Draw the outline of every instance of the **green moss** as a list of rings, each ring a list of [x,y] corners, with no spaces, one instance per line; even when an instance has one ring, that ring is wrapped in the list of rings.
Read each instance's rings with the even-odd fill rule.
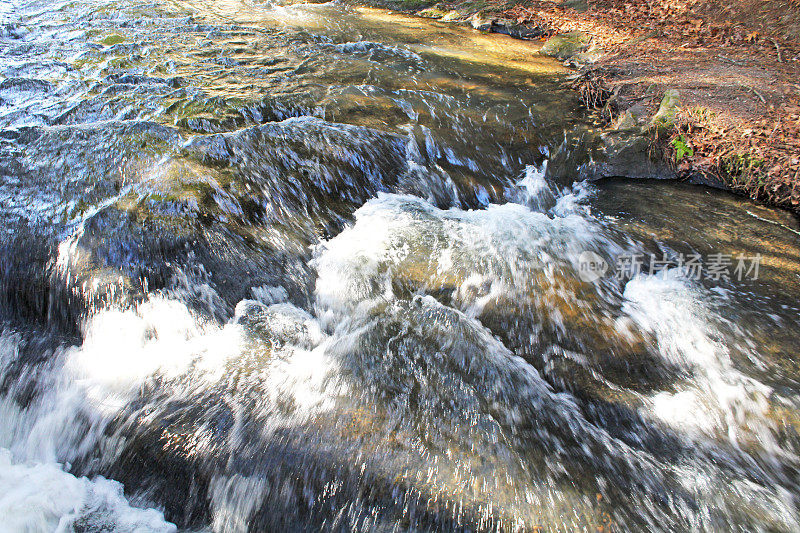
[[[111,34],[106,37],[100,41],[103,45],[107,46],[111,46],[122,43],[126,40],[124,37],[118,34]]]
[[[675,122],[679,107],[680,101],[680,93],[674,89],[668,89],[665,92],[661,103],[659,109],[651,121],[651,125],[661,128],[670,128]]]
[[[444,10],[437,5],[432,6],[422,10],[417,13],[420,16],[430,18],[440,18],[444,16],[448,11]]]
[[[761,173],[764,163],[763,159],[755,157],[749,154],[737,153],[722,157],[720,163],[720,169],[724,175],[727,175],[734,183],[738,183],[755,179],[763,183],[763,177]]]

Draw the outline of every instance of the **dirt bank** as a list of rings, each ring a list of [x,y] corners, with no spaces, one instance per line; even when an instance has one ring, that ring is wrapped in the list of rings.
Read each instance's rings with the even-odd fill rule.
[[[577,69],[571,81],[588,108],[595,110],[598,123],[609,130],[635,131],[652,139],[678,177],[716,183],[765,202],[800,211],[800,8],[800,0],[587,0],[500,2],[479,0],[434,3],[424,0],[378,0],[372,4],[412,12],[450,22],[472,24],[476,29],[510,34],[517,37],[542,40],[551,53]],[[667,119],[654,128],[652,120],[666,94],[671,95]],[[566,34],[571,43],[546,43],[545,39]]]

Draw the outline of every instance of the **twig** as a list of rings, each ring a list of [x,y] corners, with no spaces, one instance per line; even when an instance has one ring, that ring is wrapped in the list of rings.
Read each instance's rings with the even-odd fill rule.
[[[755,89],[751,87],[749,88],[762,102],[762,103],[766,104],[766,101],[763,95],[762,95]]]
[[[761,221],[766,222],[778,226],[795,234],[800,235],[800,231],[794,229],[782,223],[775,221],[767,219],[756,214],[749,210],[747,210],[746,213],[751,216]]]
[[[774,45],[776,49],[778,61],[779,63],[783,63],[780,46],[779,45],[776,40],[772,39],[770,39]]]
[[[739,61],[726,57],[722,55],[717,55],[718,60],[719,59],[738,66],[744,66],[743,62]]]

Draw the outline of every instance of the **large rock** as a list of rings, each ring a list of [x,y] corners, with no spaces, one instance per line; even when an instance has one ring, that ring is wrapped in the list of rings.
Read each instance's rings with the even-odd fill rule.
[[[610,177],[651,178],[655,179],[674,178],[675,174],[650,136],[642,134],[636,131],[614,131],[601,134],[600,139],[598,160],[587,167],[587,178],[596,179]]]
[[[596,48],[594,50],[578,53],[572,56],[565,61],[565,64],[573,68],[580,69],[587,67],[597,62],[605,53],[603,50]]]
[[[560,59],[567,59],[588,49],[591,37],[585,33],[576,31],[557,35],[547,40],[539,51],[543,55]]]
[[[639,129],[647,123],[648,113],[647,107],[639,102],[622,113],[614,122],[614,128],[618,130],[624,130]]]
[[[678,90],[673,89],[666,90],[658,111],[654,116],[650,124],[657,128],[669,128],[673,126],[678,112],[680,101],[680,94]]]
[[[508,35],[515,38],[522,39],[533,39],[541,37],[544,33],[541,27],[530,24],[518,24],[510,19],[500,18],[493,21],[491,28],[491,32]]]
[[[612,177],[663,179],[671,179],[677,177],[651,131],[645,134],[638,129],[603,132],[579,128],[566,136],[564,142],[552,153],[546,176],[547,180],[560,186],[570,186],[574,182],[582,179],[595,180]]]

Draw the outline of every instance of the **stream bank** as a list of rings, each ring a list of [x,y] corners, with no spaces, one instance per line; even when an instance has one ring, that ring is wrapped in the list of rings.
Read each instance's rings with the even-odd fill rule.
[[[796,83],[800,58],[800,11],[795,0],[766,3],[744,0],[723,3],[712,0],[649,1],[629,3],[618,0],[586,0],[501,2],[479,1],[434,3],[423,0],[377,0],[368,3],[453,23],[469,24],[478,31],[506,34],[513,37],[541,41],[543,54],[559,59],[575,71],[567,83],[577,91],[584,106],[594,112],[601,138],[591,140],[591,151],[606,161],[586,167],[588,177],[622,176],[671,177],[731,190],[766,203],[799,212],[800,198],[800,86]]]

